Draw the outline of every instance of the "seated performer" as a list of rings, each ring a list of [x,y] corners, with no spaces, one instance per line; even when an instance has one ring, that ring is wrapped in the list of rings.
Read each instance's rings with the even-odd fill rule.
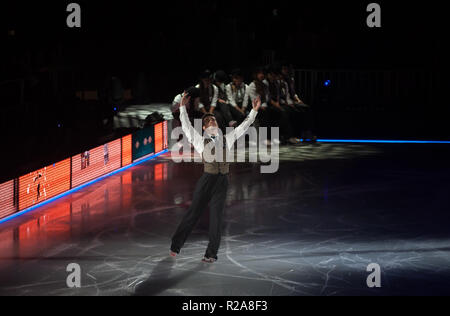
[[[299,126],[300,130],[300,136],[304,142],[315,142],[317,139],[313,132],[314,124],[314,117],[313,112],[310,106],[304,103],[299,97],[295,90],[296,85],[294,76],[292,74],[291,68],[288,64],[284,63],[281,68],[281,72],[280,81],[282,85],[282,94],[283,94],[287,104],[298,112],[300,113],[300,122]]]
[[[268,68],[266,79],[265,78],[264,82],[269,88],[270,97],[268,103],[268,107],[267,112],[269,116],[271,122],[271,126],[275,126],[280,128],[280,132],[282,139],[283,143],[292,144],[298,143],[294,127],[296,123],[296,118],[292,110],[288,107],[281,104],[281,99],[280,84],[278,80],[278,76],[277,71],[275,65]]]
[[[226,84],[227,80],[227,76],[225,72],[221,70],[217,70],[215,74],[214,79],[214,83],[218,89],[218,98],[216,112],[218,108],[219,109],[227,126],[234,127],[243,122],[245,118],[245,114],[232,105],[232,101],[231,101],[227,92],[227,86]]]
[[[174,257],[179,253],[189,235],[209,203],[210,207],[209,243],[202,261],[209,263],[213,263],[218,259],[217,255],[220,244],[224,209],[227,194],[228,184],[229,163],[226,158],[229,150],[234,146],[234,142],[243,135],[256,118],[261,102],[259,98],[255,99],[253,103],[253,108],[248,116],[241,125],[225,135],[219,133],[218,125],[214,115],[209,113],[204,115],[202,122],[204,133],[203,138],[192,126],[189,121],[185,105],[189,103],[190,99],[185,93],[180,104],[180,117],[183,131],[198,153],[202,155],[204,166],[204,173],[197,182],[191,206],[179,225],[172,239],[170,251],[170,255]],[[205,148],[209,148],[212,144],[214,153],[217,148],[224,148],[222,157],[211,159],[204,159],[208,152],[204,153]]]
[[[227,125],[223,116],[220,110],[217,106],[218,97],[219,91],[217,87],[213,83],[212,74],[209,70],[205,70],[200,76],[200,83],[195,86],[195,87],[200,89],[200,102],[198,107],[201,112],[205,114],[214,114],[221,130],[224,132]]]
[[[274,126],[270,111],[268,109],[268,103],[270,99],[270,94],[268,85],[264,83],[265,79],[265,71],[263,67],[257,67],[253,73],[253,81],[248,85],[247,92],[248,96],[252,101],[258,98],[260,99],[262,104],[260,113],[258,116],[258,121],[259,126],[268,128],[267,138],[263,142],[264,145],[269,146],[273,143],[280,144],[279,138],[272,141],[271,132],[270,126]]]
[[[248,85],[244,84],[244,79],[239,69],[232,70],[232,82],[226,86],[226,90],[228,97],[228,99],[232,107],[243,114],[245,116],[247,112],[247,108],[249,97]]]

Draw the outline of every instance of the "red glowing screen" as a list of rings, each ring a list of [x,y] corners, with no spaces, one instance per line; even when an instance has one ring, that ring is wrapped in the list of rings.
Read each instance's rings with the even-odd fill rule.
[[[16,211],[16,207],[14,204],[14,180],[13,180],[0,184],[0,218],[2,218],[8,216],[12,214]]]
[[[131,134],[122,138],[122,166],[126,166],[132,163],[132,136]]]
[[[80,185],[95,179],[101,176],[111,172],[121,167],[121,140],[119,139],[106,144],[84,152],[76,156],[72,157],[72,187],[74,188]]]
[[[168,149],[168,128],[167,121],[164,121],[163,124],[163,139],[164,139],[163,143],[164,143],[163,147],[164,149]]]
[[[23,210],[49,199],[58,195],[70,189],[70,158],[69,158],[62,161],[27,174],[19,178],[19,210]]]
[[[155,153],[158,153],[162,151],[163,149],[163,140],[164,136],[163,131],[163,124],[162,122],[157,124],[154,127],[155,146]]]

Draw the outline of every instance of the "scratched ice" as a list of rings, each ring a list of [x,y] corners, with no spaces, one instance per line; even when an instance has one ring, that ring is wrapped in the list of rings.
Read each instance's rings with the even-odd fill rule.
[[[315,295],[450,294],[450,215],[448,211],[450,186],[450,169],[447,165],[450,150],[441,147],[433,148],[433,158],[421,146],[325,145],[282,148],[280,170],[276,175],[259,174],[259,168],[247,163],[232,167],[222,241],[218,263],[209,266],[200,262],[207,245],[208,215],[202,218],[176,260],[167,256],[170,238],[191,200],[196,180],[202,172],[199,164],[174,164],[165,156],[117,174],[0,227],[0,294],[21,295]],[[69,290],[66,285],[68,263],[78,263],[82,270],[82,288]],[[368,289],[366,268],[371,263],[380,264],[382,288]]]

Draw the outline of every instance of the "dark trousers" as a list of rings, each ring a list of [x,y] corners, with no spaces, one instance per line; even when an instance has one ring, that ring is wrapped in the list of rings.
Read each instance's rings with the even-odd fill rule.
[[[245,119],[245,115],[236,109],[236,108],[229,104],[219,102],[218,101],[217,106],[215,111],[220,111],[221,114],[226,125],[227,126],[232,120],[236,121],[238,125],[242,123]]]
[[[314,114],[311,107],[309,105],[303,104],[296,104],[295,106],[297,110],[301,113],[301,120],[302,132],[312,132],[314,129]]]
[[[291,116],[294,120],[293,124],[295,133],[296,136],[302,138],[307,138],[313,136],[312,132],[314,127],[314,118],[313,113],[310,106],[303,104],[294,104],[293,106],[283,105],[283,107],[286,107],[291,114]]]
[[[190,234],[208,205],[210,206],[209,227],[209,243],[204,257],[217,259],[217,255],[220,244],[222,229],[223,216],[227,192],[228,186],[228,175],[215,175],[204,173],[198,181],[195,190],[191,206],[179,225],[172,239],[171,251],[179,253],[189,235]]]
[[[291,127],[290,134],[291,132],[291,138],[292,136],[296,137],[300,137],[301,133],[301,126],[302,124],[301,119],[302,121],[301,113],[297,108],[287,105],[281,105],[282,109],[287,113],[289,124]]]

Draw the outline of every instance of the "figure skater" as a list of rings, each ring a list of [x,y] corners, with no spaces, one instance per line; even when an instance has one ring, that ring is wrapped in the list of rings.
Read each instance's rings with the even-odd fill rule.
[[[190,208],[182,220],[172,238],[172,244],[170,250],[170,255],[174,257],[177,255],[205,209],[209,203],[210,208],[209,235],[209,243],[202,262],[213,263],[218,259],[217,255],[220,244],[221,236],[221,229],[228,185],[229,162],[226,161],[227,152],[233,147],[235,141],[243,135],[254,121],[261,106],[261,99],[256,97],[253,101],[253,108],[245,120],[235,129],[223,136],[219,132],[219,128],[214,114],[210,113],[205,114],[202,119],[202,126],[204,133],[203,137],[194,129],[189,120],[185,105],[190,102],[190,96],[184,93],[180,105],[180,118],[183,132],[187,137],[188,141],[193,144],[196,151],[202,155],[204,167],[204,173],[198,181],[195,188],[194,194]],[[223,160],[217,161],[216,157],[215,159],[206,159],[213,162],[206,162],[204,153],[205,147],[214,145],[213,151],[218,148],[224,148],[223,153]]]

